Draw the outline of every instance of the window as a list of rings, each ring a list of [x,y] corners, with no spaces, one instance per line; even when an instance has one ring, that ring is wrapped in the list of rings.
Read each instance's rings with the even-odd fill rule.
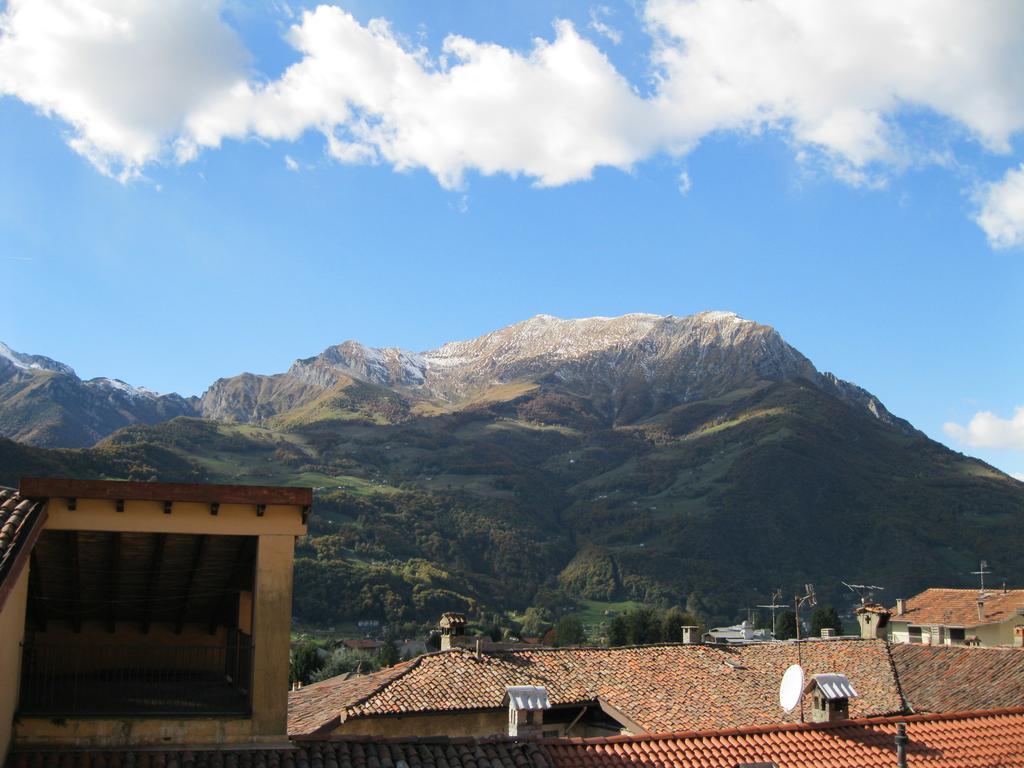
[[[965,641],[965,628],[949,628],[948,633],[951,644],[963,644]]]
[[[909,642],[914,643],[922,643],[922,627],[918,626],[909,626],[908,630],[909,636]]]

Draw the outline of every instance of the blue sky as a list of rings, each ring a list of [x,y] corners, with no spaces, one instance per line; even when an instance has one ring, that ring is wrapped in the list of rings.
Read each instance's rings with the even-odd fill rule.
[[[247,370],[270,373],[345,339],[420,350],[479,334],[541,312],[566,317],[644,312],[680,315],[722,308],[775,327],[818,366],[866,387],[929,435],[1014,473],[1024,473],[1024,406],[1021,302],[1024,292],[1024,88],[1011,73],[1024,54],[1000,29],[1020,29],[1013,3],[918,5],[919,17],[887,18],[882,4],[865,3],[872,19],[792,18],[771,1],[757,4],[758,45],[745,44],[741,9],[658,0],[646,4],[344,2],[302,15],[316,6],[226,3],[203,15],[139,19],[119,0],[96,0],[97,9],[129,31],[119,46],[98,34],[54,53],[51,29],[67,8],[58,0],[36,0],[57,15],[33,19],[24,0],[5,5],[7,32],[0,43],[0,148],[0,267],[6,292],[0,339],[15,349],[67,361],[84,377],[106,375],[157,389],[196,395],[214,379]],[[899,47],[910,33],[936,45],[916,70]],[[946,62],[940,52],[955,30],[961,59]],[[842,50],[845,72],[831,73],[831,50]],[[38,66],[39,54],[59,61],[51,70]],[[182,41],[205,40],[202,53]]]

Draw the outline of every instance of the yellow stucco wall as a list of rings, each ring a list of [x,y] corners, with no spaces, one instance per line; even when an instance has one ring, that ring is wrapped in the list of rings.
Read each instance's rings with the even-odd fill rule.
[[[2,763],[9,749],[12,738],[13,721],[18,702],[21,665],[21,645],[23,637],[27,598],[29,567],[24,567],[0,612],[0,763]]]
[[[68,510],[66,500],[57,498],[48,501],[46,530],[108,531],[232,535],[290,534],[297,537],[305,532],[299,507],[287,505],[268,505],[263,516],[258,518],[253,504],[221,504],[216,515],[212,515],[208,504],[189,502],[174,502],[171,514],[164,514],[162,502],[131,500],[125,501],[125,511],[118,514],[114,500],[77,499],[76,510]]]
[[[253,612],[253,633],[254,643],[252,705],[255,734],[263,736],[287,736],[287,692],[289,688],[289,653],[293,575],[294,535],[260,535],[257,556]]]
[[[1019,626],[1024,626],[1024,617],[1015,617],[1011,620],[998,624],[991,624],[965,628],[966,638],[977,636],[983,647],[1014,646],[1015,628]],[[897,643],[910,643],[909,630],[911,623],[894,619],[891,623],[890,641]],[[929,635],[930,626],[923,626],[923,637],[928,637],[927,643],[935,643]],[[944,634],[946,646],[950,644],[948,629]]]

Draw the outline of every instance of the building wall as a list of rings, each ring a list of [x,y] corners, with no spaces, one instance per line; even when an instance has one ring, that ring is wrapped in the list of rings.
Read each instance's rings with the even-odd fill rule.
[[[498,710],[400,716],[364,717],[351,719],[338,725],[329,735],[359,735],[396,738],[448,736],[453,737],[480,737],[503,736],[508,735],[508,712],[505,708]],[[609,736],[628,732],[620,729],[613,731],[603,727],[592,727],[582,721],[575,725],[570,736],[577,737]],[[554,736],[566,736],[567,722],[545,722],[542,733]]]
[[[23,717],[17,721],[14,736],[19,747],[34,746],[73,746],[77,748],[99,747],[154,746],[196,746],[252,743],[261,739],[253,731],[253,721],[248,718],[190,718],[186,719],[156,718],[119,718],[59,719]]]
[[[0,764],[4,760],[12,741],[13,722],[19,696],[21,664],[21,644],[23,639],[28,589],[29,567],[24,567],[19,575],[0,612],[0,682],[0,753]]]
[[[990,624],[965,628],[965,634],[968,638],[976,636],[983,647],[1014,646],[1015,627],[1024,625],[1024,617],[1015,617],[1011,620],[998,624]],[[909,630],[910,622],[893,619],[890,623],[891,627],[890,640],[895,643],[910,643]],[[932,644],[933,640],[929,635],[930,626],[924,625],[923,630],[923,642]],[[948,629],[944,633],[944,645],[951,645]]]

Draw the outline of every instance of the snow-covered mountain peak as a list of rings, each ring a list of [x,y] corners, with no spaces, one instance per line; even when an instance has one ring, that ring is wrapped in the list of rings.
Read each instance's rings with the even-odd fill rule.
[[[75,372],[71,367],[47,357],[39,355],[33,355],[16,352],[4,343],[0,341],[0,361],[4,361],[9,365],[22,370],[47,371],[75,376]]]

